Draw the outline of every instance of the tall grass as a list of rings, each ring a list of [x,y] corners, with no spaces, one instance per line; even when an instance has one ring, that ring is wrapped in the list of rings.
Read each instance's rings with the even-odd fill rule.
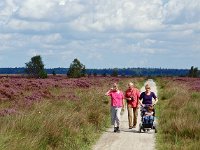
[[[41,102],[34,104],[30,110],[25,110],[18,114],[9,116],[1,117],[0,122],[1,126],[0,135],[0,149],[8,149],[12,150],[21,149],[19,150],[35,149],[87,149],[94,141],[100,132],[103,128],[108,127],[109,123],[109,106],[102,101],[102,93],[93,91],[91,88],[89,92],[84,89],[77,89],[76,95],[81,98],[73,101],[59,100],[53,99],[49,101],[45,100]]]
[[[161,78],[157,80],[159,87],[159,94],[160,100],[157,107],[157,116],[159,117],[159,121],[157,139],[157,149],[164,150],[164,149],[168,150],[195,150],[199,149],[200,145],[200,93],[189,90],[187,86],[180,84],[175,83],[170,79],[163,79]]]
[[[1,129],[0,130],[0,149],[5,150],[9,149],[10,150],[48,150],[63,150],[86,150],[90,149],[92,144],[98,139],[101,134],[106,128],[110,126],[110,99],[104,96],[105,92],[110,88],[110,83],[105,83],[100,86],[93,86],[89,88],[75,88],[67,89],[59,88],[51,88],[50,90],[53,95],[63,95],[63,93],[73,93],[76,97],[71,99],[66,97],[59,99],[54,98],[50,99],[44,99],[34,104],[30,107],[26,108],[21,107],[19,112],[17,114],[2,116],[0,118]],[[134,80],[137,84],[137,79],[127,79],[125,78],[120,80],[120,86],[124,91],[127,84],[130,80]],[[8,105],[7,103],[2,103],[1,106]]]

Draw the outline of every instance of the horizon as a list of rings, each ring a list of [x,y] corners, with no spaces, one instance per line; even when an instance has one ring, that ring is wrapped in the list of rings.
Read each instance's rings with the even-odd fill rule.
[[[82,64],[89,68],[128,68],[132,67],[137,68],[185,68],[190,69],[191,66],[200,68],[200,33],[200,1],[192,0],[154,0],[150,1],[144,0],[129,0],[111,1],[103,0],[99,1],[95,0],[36,0],[1,0],[0,5],[0,68],[20,66],[25,66],[25,63],[30,61],[31,57],[36,55],[40,55],[46,68],[68,67],[74,58],[78,58]]]
[[[180,70],[190,70],[192,66],[191,67],[189,68],[164,68],[160,67],[156,68],[152,67],[131,67],[123,68],[125,67],[119,68],[116,67],[112,68],[87,68],[86,66],[86,70],[89,69],[95,69],[99,70],[108,69],[130,69],[128,68],[133,69],[165,69]],[[0,69],[5,69],[9,68],[10,69],[25,68],[25,66],[23,67],[0,67]],[[70,67],[60,67],[46,68],[44,66],[44,69],[56,69],[60,68],[64,69],[68,69]],[[195,66],[193,66],[193,67],[197,67]]]

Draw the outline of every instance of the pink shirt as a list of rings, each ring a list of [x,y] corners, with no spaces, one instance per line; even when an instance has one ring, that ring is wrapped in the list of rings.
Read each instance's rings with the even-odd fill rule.
[[[123,102],[122,104],[124,97],[124,96],[123,92],[119,91],[118,92],[116,91],[111,91],[107,94],[111,97],[111,106],[120,107],[124,106],[123,105]]]

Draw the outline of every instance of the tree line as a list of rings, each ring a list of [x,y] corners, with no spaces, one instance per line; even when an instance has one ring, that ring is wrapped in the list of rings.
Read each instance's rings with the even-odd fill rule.
[[[59,74],[66,74],[68,77],[73,78],[78,78],[84,76],[95,76],[99,75],[104,76],[182,76],[195,77],[199,77],[200,75],[198,68],[193,66],[189,69],[173,69],[153,68],[118,68],[92,69],[86,69],[85,65],[84,65],[76,58],[73,60],[69,67],[70,68],[55,68],[45,69],[44,66],[42,59],[40,55],[39,55],[32,57],[30,61],[26,63],[25,62],[25,67],[19,68],[0,68],[0,74],[26,74],[30,77],[39,78],[47,78],[48,74],[56,75]]]

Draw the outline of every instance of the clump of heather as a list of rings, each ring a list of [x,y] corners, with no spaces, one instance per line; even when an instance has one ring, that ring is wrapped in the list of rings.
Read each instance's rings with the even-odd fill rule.
[[[27,149],[31,150],[40,149],[66,149],[70,150],[79,149],[90,149],[92,144],[97,140],[103,130],[110,125],[110,106],[109,102],[110,100],[107,96],[103,96],[114,82],[119,82],[120,86],[123,90],[131,79],[107,77],[94,77],[88,78],[88,77],[76,79],[70,79],[64,76],[56,76],[45,79],[31,79],[11,77],[5,78],[0,78],[1,87],[2,91],[9,89],[15,90],[13,97],[10,97],[2,92],[1,91],[0,109],[0,122],[1,126],[0,133],[0,149]]]
[[[0,116],[4,116],[10,114],[8,115],[15,114],[17,112],[15,108],[6,108],[0,111]]]
[[[88,77],[75,79],[70,79],[64,76],[51,76],[50,78],[46,79],[37,79],[31,78],[29,79],[24,77],[16,76],[9,76],[7,77],[1,77],[0,80],[0,101],[9,101],[13,104],[8,108],[10,109],[14,108],[17,109],[21,107],[28,107],[35,103],[45,99],[50,99],[54,98],[58,100],[77,100],[78,98],[74,93],[73,91],[66,90],[64,89],[84,88],[88,89],[89,88],[94,87],[93,88],[101,86],[106,83],[111,84],[114,82],[118,82],[120,78],[115,78],[111,77],[107,78],[99,77],[93,78],[95,77],[87,78]],[[54,88],[63,89],[62,91],[63,92],[58,95],[53,94],[51,89],[56,89]]]
[[[178,83],[181,84],[183,84],[187,86],[189,90],[195,91],[199,91],[200,93],[200,78],[194,78],[184,77],[180,77],[178,78],[174,78],[173,80]]]

